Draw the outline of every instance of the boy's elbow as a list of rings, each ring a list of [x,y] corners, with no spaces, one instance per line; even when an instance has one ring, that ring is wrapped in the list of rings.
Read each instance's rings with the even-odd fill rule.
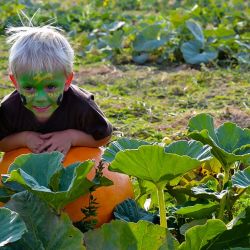
[[[4,141],[2,141],[5,139],[3,139],[1,140],[0,141],[0,152],[5,152],[8,150],[6,150]]]
[[[112,136],[110,135],[106,137],[97,141],[97,146],[99,147],[104,146],[109,143]]]

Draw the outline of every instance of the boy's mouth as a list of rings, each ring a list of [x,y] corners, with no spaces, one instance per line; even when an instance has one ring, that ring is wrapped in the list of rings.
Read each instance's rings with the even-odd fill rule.
[[[33,109],[37,112],[44,112],[49,111],[47,110],[51,107],[50,106],[49,104],[48,106],[44,107],[33,106]]]

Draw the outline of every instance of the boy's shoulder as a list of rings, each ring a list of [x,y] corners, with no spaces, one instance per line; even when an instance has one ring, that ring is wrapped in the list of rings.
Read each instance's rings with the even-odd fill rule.
[[[71,85],[67,92],[66,93],[67,97],[71,99],[71,101],[76,102],[81,102],[83,101],[88,103],[94,101],[94,95],[86,90],[79,87],[77,85],[71,84]]]
[[[15,108],[20,104],[21,100],[20,101],[20,96],[17,90],[14,90],[14,91],[7,95],[2,99],[0,103],[0,107],[13,107]]]

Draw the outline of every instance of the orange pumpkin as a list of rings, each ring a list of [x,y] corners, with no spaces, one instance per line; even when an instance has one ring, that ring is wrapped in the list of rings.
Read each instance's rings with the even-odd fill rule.
[[[109,222],[112,218],[112,214],[114,207],[125,199],[133,197],[133,192],[132,185],[128,176],[118,173],[109,171],[106,164],[103,173],[104,176],[113,181],[113,185],[106,187],[101,187],[97,189],[92,193],[96,199],[98,203],[97,214],[98,224],[95,226],[98,227],[104,223]],[[74,147],[70,149],[70,150],[64,160],[63,165],[66,167],[72,163],[92,159],[98,164],[101,158],[103,151],[99,148]],[[73,222],[80,221],[84,216],[81,211],[81,208],[88,206],[89,200],[89,195],[86,195],[79,198],[66,206],[64,210],[69,216]],[[26,148],[21,148],[5,153],[0,163],[0,174],[4,174],[7,173],[8,167],[14,160],[18,155],[30,153],[30,150]],[[95,167],[90,172],[87,177],[91,179],[95,176]],[[0,206],[4,205],[0,202]]]

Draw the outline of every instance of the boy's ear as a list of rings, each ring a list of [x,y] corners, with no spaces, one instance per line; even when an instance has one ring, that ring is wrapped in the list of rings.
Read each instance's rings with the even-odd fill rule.
[[[69,88],[74,76],[73,72],[72,72],[67,76],[65,84],[64,91],[67,91]]]
[[[17,81],[14,75],[13,74],[9,74],[9,77],[10,79],[14,85],[17,90],[18,88],[18,86]]]

